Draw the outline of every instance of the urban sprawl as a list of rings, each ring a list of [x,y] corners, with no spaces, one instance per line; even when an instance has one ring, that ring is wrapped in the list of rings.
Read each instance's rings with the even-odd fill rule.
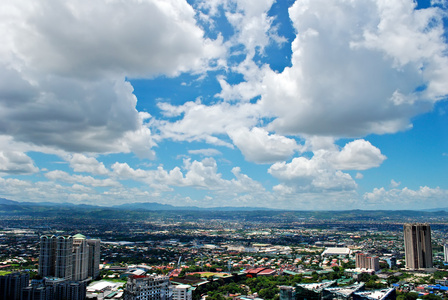
[[[0,222],[0,299],[23,300],[75,300],[94,299],[185,300],[202,299],[215,300],[278,299],[282,300],[303,299],[448,299],[448,224],[439,220],[391,222],[376,222],[371,220],[336,222],[309,219],[292,222],[271,221],[252,221],[221,219],[194,220],[180,216],[172,219],[122,221],[118,220],[49,219],[8,217]]]

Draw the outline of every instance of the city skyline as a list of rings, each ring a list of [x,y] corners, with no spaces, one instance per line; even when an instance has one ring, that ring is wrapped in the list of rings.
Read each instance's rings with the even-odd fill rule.
[[[341,1],[201,1],[88,1],[56,3],[9,0],[1,4],[0,29],[2,44],[0,50],[0,197],[17,201],[42,202],[65,202],[106,206],[137,202],[154,202],[179,206],[216,207],[259,207],[305,210],[390,209],[447,208],[448,183],[445,179],[448,168],[448,83],[447,4],[442,1],[403,1],[388,3],[372,0],[351,2]]]

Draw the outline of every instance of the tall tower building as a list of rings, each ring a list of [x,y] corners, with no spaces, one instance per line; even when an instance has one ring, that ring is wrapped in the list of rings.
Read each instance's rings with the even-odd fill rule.
[[[80,234],[73,235],[73,249],[72,272],[72,280],[78,281],[86,279],[88,276],[88,268],[89,248],[85,236]]]
[[[40,241],[39,274],[44,277],[55,277],[67,280],[82,281],[89,277],[96,278],[99,274],[100,252],[100,240],[87,240],[85,236],[78,234],[73,236],[61,236],[47,235],[41,236]]]
[[[433,268],[432,257],[431,234],[430,225],[425,223],[408,223],[404,225],[404,238],[405,254],[406,268],[411,269],[420,269]]]
[[[72,260],[73,244],[73,240],[71,236],[65,235],[67,236],[59,236],[55,238],[56,245],[55,248],[56,253],[55,258],[55,269],[54,276],[59,278],[63,278],[68,280],[72,280]]]
[[[88,276],[92,278],[93,279],[97,278],[99,275],[100,253],[100,240],[98,239],[88,239],[87,242],[89,247],[88,268]]]
[[[446,244],[448,243],[444,244],[444,262],[448,262],[448,244]]]
[[[57,277],[70,280],[72,276],[72,250],[73,242],[71,236],[63,236],[45,235],[40,237],[39,275],[46,277]]]
[[[56,253],[55,250],[55,242],[54,240],[56,237],[52,235],[44,235],[40,237],[40,245],[39,268],[39,274],[44,277],[49,276],[54,276],[55,258]]]

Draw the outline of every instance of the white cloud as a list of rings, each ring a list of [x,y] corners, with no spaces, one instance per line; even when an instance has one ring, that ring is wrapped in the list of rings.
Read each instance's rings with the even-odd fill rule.
[[[4,173],[12,175],[13,174],[30,174],[38,172],[39,170],[35,165],[32,159],[23,152],[13,151],[0,151],[0,174]]]
[[[191,154],[195,155],[210,156],[215,156],[222,155],[222,154],[219,150],[212,148],[206,148],[208,149],[203,149],[189,150],[188,153]]]
[[[45,173],[45,177],[52,181],[56,181],[68,183],[82,183],[80,184],[96,187],[107,187],[118,186],[121,184],[116,181],[108,178],[106,179],[97,179],[91,176],[73,175],[60,170],[56,170]]]
[[[158,126],[161,131],[161,137],[172,139],[178,141],[204,141],[211,144],[225,146],[233,148],[233,145],[224,140],[217,137],[214,135],[223,135],[234,129],[244,127],[250,127],[256,124],[257,120],[257,113],[256,106],[249,103],[234,105],[227,103],[221,103],[209,106],[196,102],[187,102],[181,106],[174,106],[166,103],[158,105],[165,114],[177,116],[183,114],[183,119],[173,122],[161,121]]]
[[[15,19],[9,14],[11,22],[8,26],[9,32],[7,36],[12,36],[15,54],[22,59],[24,64],[46,73],[89,78],[113,74],[126,74],[131,77],[146,76],[157,74],[175,74],[200,67],[203,63],[202,59],[213,53],[212,41],[203,39],[203,31],[197,26],[194,18],[195,12],[187,2],[181,0],[163,1],[159,0],[145,1],[100,1],[94,2],[83,0],[75,3],[44,0],[29,5],[28,1],[8,1],[9,7],[16,12]]]
[[[277,187],[278,188],[285,189],[284,184],[296,192],[309,192],[320,193],[325,191],[340,190],[354,190],[357,186],[356,184],[349,174],[334,169],[324,158],[321,152],[317,152],[311,159],[300,157],[294,158],[290,163],[280,162],[273,164],[268,171],[269,173],[283,182],[283,186]]]
[[[329,160],[336,169],[345,170],[364,170],[379,166],[386,158],[379,149],[370,144],[371,143],[362,139],[361,139],[350,142],[344,146],[340,152],[332,153]]]
[[[397,189],[395,188],[388,190],[384,188],[376,188],[371,192],[365,193],[363,197],[365,202],[366,208],[375,207],[373,208],[384,207],[388,207],[388,209],[418,209],[441,208],[447,208],[446,201],[448,194],[448,190],[445,190],[438,187],[432,188],[425,186],[423,186],[416,190],[413,190],[406,187],[402,189]]]
[[[235,178],[228,180],[222,178],[222,174],[218,172],[218,166],[216,162],[213,158],[205,158],[200,161],[188,159],[184,159],[183,164],[183,172],[178,166],[170,170],[166,170],[161,166],[154,170],[133,169],[127,163],[115,163],[112,168],[115,177],[119,180],[133,180],[142,182],[148,184],[151,188],[161,191],[171,191],[176,187],[190,187],[201,190],[205,190],[217,193],[237,194],[248,193],[254,191],[264,191],[263,186],[246,175],[241,173],[241,169],[236,167],[231,170]]]
[[[196,25],[194,9],[185,1],[180,0],[110,1],[106,0],[94,2],[83,0],[73,3],[46,0],[32,3],[24,0],[12,1],[6,0],[0,13],[0,34],[2,46],[0,53],[0,134],[11,136],[17,141],[71,152],[105,153],[110,152],[133,152],[141,158],[154,158],[155,154],[151,148],[155,146],[148,128],[144,121],[146,117],[136,111],[137,98],[133,95],[133,88],[124,78],[147,77],[163,74],[173,76],[185,71],[204,72],[210,68],[208,64],[225,53],[219,38],[215,41],[204,38],[204,31]]]
[[[317,138],[313,137],[309,140],[307,140],[305,148],[313,149],[313,156],[309,158],[303,156],[294,158],[290,163],[282,162],[278,162],[274,164],[269,168],[268,172],[283,182],[274,189],[283,193],[291,193],[291,191],[302,192],[319,192],[335,190],[347,191],[356,189],[357,185],[350,175],[340,170],[364,170],[379,166],[386,158],[379,149],[375,147],[365,140],[356,140],[348,143],[339,151],[335,145],[330,143],[331,139],[325,138]],[[357,173],[356,178],[361,178]]]
[[[261,128],[254,127],[250,130],[247,128],[242,127],[230,131],[228,133],[234,144],[240,149],[247,161],[259,163],[271,163],[288,159],[298,148],[296,141],[279,135],[273,134],[270,135],[267,131]]]
[[[435,8],[418,10],[413,9],[415,3],[411,1],[395,1],[391,2],[377,1],[296,1],[289,11],[294,27],[298,34],[292,45],[292,67],[287,67],[280,75],[269,70],[260,84],[264,87],[260,103],[265,115],[277,117],[267,128],[278,133],[320,135],[343,137],[361,136],[372,133],[392,133],[409,128],[409,121],[412,116],[430,110],[433,102],[442,99],[448,92],[446,82],[448,74],[448,60],[443,35],[442,12]],[[416,90],[427,85],[426,90],[420,92]]]
[[[74,172],[82,172],[91,173],[97,175],[105,175],[109,172],[106,168],[102,162],[98,162],[94,157],[88,157],[82,154],[73,154],[69,161],[70,165]]]
[[[391,179],[390,185],[392,188],[396,188],[401,185],[401,182],[397,182],[393,179]]]

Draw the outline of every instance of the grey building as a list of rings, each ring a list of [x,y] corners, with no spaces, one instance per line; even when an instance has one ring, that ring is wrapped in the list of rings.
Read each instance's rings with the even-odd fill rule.
[[[123,295],[123,300],[172,300],[169,277],[167,276],[155,276],[129,276],[126,285]]]
[[[42,286],[29,286],[25,288],[22,289],[22,296],[21,300],[54,300],[54,292],[53,288],[54,287],[41,285]]]
[[[421,269],[433,268],[432,254],[431,237],[431,232],[430,225],[425,223],[408,223],[404,225],[404,238],[405,254],[406,268],[414,270]]]
[[[69,280],[72,278],[72,264],[73,240],[71,236],[63,236],[45,235],[40,237],[39,273],[40,276],[47,277],[52,276]]]
[[[28,286],[30,277],[28,273],[13,273],[0,276],[0,299],[17,300],[21,300],[21,293],[22,289]]]
[[[44,277],[52,277],[61,278],[66,280],[81,281],[90,277],[94,279],[99,276],[100,253],[100,240],[94,239],[88,239],[83,235],[77,234],[73,236],[66,236],[44,235],[40,237],[39,274]]]
[[[89,247],[88,266],[88,276],[92,278],[93,279],[97,278],[99,275],[100,253],[100,240],[98,239],[89,239],[88,238],[87,243]]]

